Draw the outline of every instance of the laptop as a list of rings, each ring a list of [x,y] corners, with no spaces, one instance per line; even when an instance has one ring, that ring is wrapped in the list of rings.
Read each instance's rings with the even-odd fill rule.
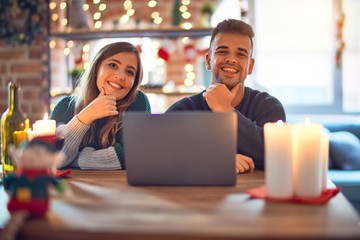
[[[124,150],[127,172],[127,180],[130,185],[177,185],[181,186],[198,185],[218,186],[235,185],[236,181],[235,159],[237,136],[237,117],[235,113],[222,113],[191,111],[182,111],[162,114],[154,114],[142,112],[125,112],[123,116],[124,132]]]

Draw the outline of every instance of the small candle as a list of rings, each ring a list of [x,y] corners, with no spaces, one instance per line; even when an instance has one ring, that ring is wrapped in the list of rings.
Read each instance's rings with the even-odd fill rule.
[[[321,160],[321,137],[323,128],[321,124],[312,123],[308,120],[303,124],[294,124],[294,139],[293,143],[294,151],[294,178],[295,176],[294,185],[295,195],[301,197],[319,197],[321,194],[322,185],[321,180],[322,165]]]
[[[290,198],[294,195],[293,183],[292,142],[292,126],[288,124],[284,124],[280,119],[277,123],[266,123],[264,126],[265,154],[265,165],[266,169],[265,174],[265,183],[267,192],[267,196],[274,198]]]
[[[327,188],[327,177],[328,167],[329,149],[329,135],[323,132],[322,134],[321,143],[321,149],[322,167],[322,191],[325,191]]]
[[[14,131],[13,134],[14,145],[17,149],[19,147],[22,142],[27,140],[27,131]]]
[[[38,120],[33,124],[33,128],[32,132],[30,129],[30,133],[33,132],[34,132],[36,136],[42,136],[51,135],[55,135],[56,129],[56,121],[54,120],[48,119],[48,115],[46,112],[43,120]]]

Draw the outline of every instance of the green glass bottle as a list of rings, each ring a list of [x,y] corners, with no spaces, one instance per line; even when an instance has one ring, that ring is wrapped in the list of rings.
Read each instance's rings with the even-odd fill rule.
[[[22,141],[27,139],[27,131],[29,127],[29,120],[26,114],[23,113],[20,106],[19,95],[18,97],[19,89],[19,85],[11,82],[8,85],[8,108],[3,114],[1,118],[1,159],[3,170],[3,177],[15,170],[14,160],[12,158],[10,154],[9,147],[11,145],[18,147]]]

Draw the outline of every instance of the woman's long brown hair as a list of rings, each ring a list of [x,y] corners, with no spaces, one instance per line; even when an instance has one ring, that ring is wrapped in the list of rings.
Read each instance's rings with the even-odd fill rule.
[[[97,54],[92,62],[81,77],[79,87],[79,92],[74,97],[75,105],[74,114],[78,114],[81,110],[93,101],[101,93],[97,87],[97,72],[102,62],[106,59],[118,53],[125,52],[133,53],[137,59],[137,69],[133,86],[127,95],[122,99],[117,101],[117,109],[120,114],[113,116],[106,117],[106,122],[99,133],[100,147],[105,148],[115,145],[116,139],[116,135],[122,127],[122,113],[135,101],[138,89],[143,76],[143,71],[139,52],[135,46],[127,42],[116,42],[103,47]],[[95,121],[90,126],[90,130],[86,133],[80,146],[82,149],[95,141]]]

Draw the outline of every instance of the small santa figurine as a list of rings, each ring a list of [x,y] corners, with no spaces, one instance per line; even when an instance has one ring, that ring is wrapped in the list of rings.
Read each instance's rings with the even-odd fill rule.
[[[54,185],[59,192],[63,192],[65,188],[64,183],[56,178],[55,175],[56,164],[63,159],[63,155],[58,151],[62,148],[63,139],[58,138],[55,136],[37,136],[30,141],[22,143],[18,149],[11,148],[11,153],[16,162],[16,171],[12,174],[10,174],[3,179],[10,198],[7,206],[10,213],[22,210],[27,210],[31,216],[44,216],[48,210],[49,204],[49,186],[50,184]]]

